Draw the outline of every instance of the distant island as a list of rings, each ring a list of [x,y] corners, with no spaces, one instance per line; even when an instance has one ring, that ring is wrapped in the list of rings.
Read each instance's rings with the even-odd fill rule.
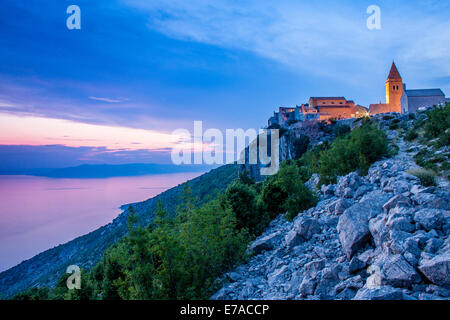
[[[118,165],[104,164],[100,164],[96,165],[88,164],[73,167],[44,169],[40,168],[30,169],[0,169],[0,175],[25,175],[45,177],[56,178],[101,178],[118,177],[135,176],[161,174],[195,172],[205,172],[214,168],[213,166],[201,165],[184,165],[162,164],[149,164],[138,163],[134,164],[122,164]]]

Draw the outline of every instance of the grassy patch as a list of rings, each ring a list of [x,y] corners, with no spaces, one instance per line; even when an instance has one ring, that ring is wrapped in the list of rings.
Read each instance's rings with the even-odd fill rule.
[[[427,170],[419,169],[420,170],[416,170],[409,172],[419,178],[420,181],[423,186],[428,187],[432,186],[436,186],[436,176],[435,172],[431,170]]]

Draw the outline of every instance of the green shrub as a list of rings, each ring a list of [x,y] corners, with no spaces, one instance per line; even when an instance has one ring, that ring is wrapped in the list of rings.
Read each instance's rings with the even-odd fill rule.
[[[268,223],[269,218],[264,210],[258,204],[258,194],[253,188],[248,185],[238,182],[234,182],[228,187],[222,200],[222,204],[231,208],[236,217],[238,230],[247,229],[251,235],[255,236],[262,232]]]
[[[392,141],[390,146],[389,153],[392,156],[394,156],[398,155],[400,149],[398,145],[394,142]]]
[[[286,211],[287,211],[286,218],[291,221],[301,212],[310,208],[314,207],[317,203],[317,197],[302,183],[298,183],[295,188],[294,191],[288,198],[285,205]]]
[[[385,132],[377,128],[375,124],[367,124],[353,130],[351,134],[345,138],[338,138],[331,144],[330,148],[321,152],[318,160],[319,164],[318,172],[321,177],[320,184],[326,184],[335,183],[338,176],[342,176],[358,169],[365,176],[371,164],[383,157],[389,155],[388,139]]]
[[[287,212],[286,217],[287,219],[291,220],[299,213],[316,205],[317,199],[313,192],[304,185],[308,173],[306,168],[298,166],[298,163],[294,163],[290,161],[286,161],[281,166],[280,170],[277,174],[266,181],[262,191],[261,198],[265,205],[266,210],[267,210],[272,218],[276,217],[278,214]]]
[[[435,163],[441,163],[447,160],[447,157],[443,155],[437,155],[430,159],[430,162],[437,164]]]
[[[270,177],[264,184],[261,194],[261,198],[264,204],[266,209],[269,214],[271,219],[275,218],[278,214],[285,212],[284,204],[287,199],[288,195],[284,190],[281,184],[282,183],[275,178],[277,177]]]
[[[426,169],[435,170],[436,170],[437,166],[436,165],[431,159],[433,158],[434,154],[433,152],[427,149],[421,149],[414,157],[414,161],[415,159],[416,164]]]
[[[405,140],[410,142],[418,138],[419,136],[416,130],[412,129],[410,130],[408,130],[405,135]]]
[[[16,300],[27,301],[40,300],[49,300],[50,296],[50,290],[47,288],[36,288],[34,287],[27,290],[17,294],[11,299]]]
[[[273,124],[269,126],[268,129],[281,129],[281,126],[278,124]]]
[[[253,185],[255,184],[255,180],[251,177],[250,176],[249,171],[246,169],[239,171],[239,173],[238,178],[241,183],[248,185]]]
[[[426,111],[427,118],[425,125],[425,136],[429,138],[434,138],[438,137],[441,133],[445,132],[450,126],[450,104],[448,104],[444,107],[434,107],[432,110]]]
[[[351,128],[349,125],[341,124],[342,125],[337,125],[334,129],[334,135],[337,137],[343,137],[351,132]]]
[[[413,128],[414,130],[418,130],[418,129],[422,128],[425,122],[425,120],[421,118],[419,119],[418,119],[415,121],[414,122]]]
[[[400,128],[399,124],[397,123],[393,123],[389,125],[389,130],[396,130]]]
[[[281,137],[285,135],[289,132],[289,130],[285,128],[280,128],[279,131],[279,137]]]
[[[280,184],[283,191],[287,194],[287,198],[284,204],[284,209],[287,213],[286,218],[291,221],[299,213],[316,205],[317,199],[310,189],[309,189],[304,185],[305,181],[303,180],[298,166],[294,164],[283,163],[276,177]]]
[[[450,161],[448,160],[446,160],[446,161],[442,163],[441,168],[441,170],[445,171],[450,170]]]
[[[293,145],[294,157],[295,159],[299,159],[308,149],[309,143],[310,143],[310,139],[307,135],[301,134],[300,136],[293,141]]]
[[[433,171],[429,170],[416,170],[411,172],[409,172],[419,178],[420,181],[423,186],[428,187],[432,186],[436,186],[436,175]]]
[[[319,130],[325,133],[330,134],[332,133],[332,126],[330,125],[325,121],[320,121],[318,126]]]

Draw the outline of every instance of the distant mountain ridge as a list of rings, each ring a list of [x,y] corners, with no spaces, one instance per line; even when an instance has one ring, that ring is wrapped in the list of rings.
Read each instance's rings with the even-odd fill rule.
[[[136,176],[158,174],[180,173],[191,172],[202,172],[215,168],[211,166],[201,165],[184,165],[162,164],[152,164],[137,163],[133,164],[122,164],[118,165],[104,164],[88,164],[72,167],[63,168],[43,169],[39,168],[33,169],[0,169],[0,175],[26,175],[47,177],[56,178],[102,178],[115,177]]]

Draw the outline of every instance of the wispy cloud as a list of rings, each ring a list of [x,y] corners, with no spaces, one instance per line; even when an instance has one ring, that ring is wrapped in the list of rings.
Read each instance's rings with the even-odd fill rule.
[[[118,99],[114,99],[110,98],[102,97],[89,96],[90,101],[91,100],[104,102],[111,103],[120,103],[126,101],[128,101],[128,99],[124,98]]]
[[[152,130],[138,129],[117,126],[97,125],[66,120],[37,117],[23,117],[15,115],[0,114],[0,144],[5,145],[47,145],[49,142],[70,147],[98,147],[113,150],[152,150],[164,148],[170,148],[176,144],[180,137],[169,133],[164,133]]]
[[[449,4],[442,1],[402,1],[390,2],[384,1],[380,4],[382,12],[382,31],[373,31],[366,29],[366,9],[371,3],[364,1],[356,3],[352,1],[325,1],[315,2],[282,0],[272,3],[261,1],[235,1],[217,0],[213,2],[204,0],[163,0],[148,1],[140,0],[121,0],[125,3],[148,13],[148,27],[173,38],[211,44],[223,47],[242,49],[279,62],[288,66],[294,70],[311,71],[318,74],[340,77],[345,81],[358,81],[357,77],[342,77],[354,73],[356,68],[361,75],[367,70],[383,67],[384,72],[386,60],[399,59],[405,63],[416,64],[420,71],[450,72],[450,63],[447,56],[450,51],[450,37]]]

